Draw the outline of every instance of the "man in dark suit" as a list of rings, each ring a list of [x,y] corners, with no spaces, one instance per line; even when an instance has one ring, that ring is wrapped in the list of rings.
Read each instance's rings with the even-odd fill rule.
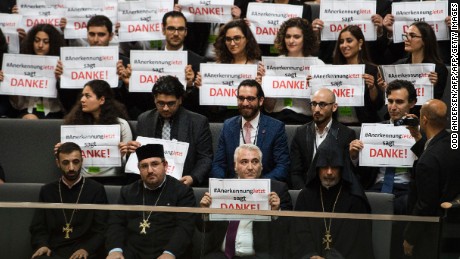
[[[204,220],[198,221],[198,230],[209,233],[205,241],[206,247],[204,254],[204,258],[233,258],[233,256],[248,258],[281,258],[283,246],[278,240],[286,240],[288,236],[286,231],[287,223],[286,219],[282,218],[272,219],[272,222],[255,222],[248,220],[235,221],[230,223],[229,221],[221,221],[207,222],[207,215],[203,215]],[[262,171],[262,152],[258,147],[252,144],[243,144],[236,149],[234,153],[235,170],[236,174],[239,179],[255,179],[260,178]],[[286,184],[275,180],[271,180],[271,191],[269,195],[269,202],[272,210],[292,210],[292,202]],[[204,208],[209,208],[212,202],[212,198],[207,191],[200,202],[200,206]],[[233,233],[237,235],[230,238],[229,225],[237,223]],[[252,238],[246,237],[252,233]]]
[[[260,112],[264,99],[264,93],[260,84],[253,80],[245,80],[240,83],[237,90],[238,108],[240,115],[225,120],[219,139],[218,147],[216,152],[212,166],[211,177],[218,178],[232,178],[236,177],[233,162],[233,155],[235,150],[239,145],[252,143],[258,146],[263,153],[262,168],[262,178],[268,178],[280,181],[286,181],[290,163],[289,158],[289,153],[284,123],[265,115]]]
[[[414,138],[420,139],[414,145],[411,150],[419,157],[414,163],[411,179],[408,203],[408,209],[412,215],[421,216],[442,216],[443,212],[440,206],[441,203],[453,200],[460,192],[460,175],[458,171],[460,167],[460,149],[451,149],[451,135],[446,131],[447,121],[447,107],[445,103],[440,100],[433,99],[423,104],[420,113],[420,129],[426,134],[426,138],[415,135]],[[420,222],[409,222],[406,227],[403,245],[405,255],[417,258],[436,258],[439,256],[438,251],[439,225]]]
[[[211,168],[212,158],[212,138],[207,118],[199,114],[189,111],[181,106],[184,92],[184,87],[176,77],[170,76],[164,76],[157,80],[152,90],[156,109],[144,112],[138,117],[137,132],[137,136],[160,138],[171,140],[175,139],[179,141],[190,143],[184,165],[183,176],[180,181],[189,186],[201,186],[206,185],[208,178],[208,174]],[[141,144],[136,141],[132,141],[128,143],[129,152],[134,152]]]
[[[304,189],[306,184],[307,174],[309,168],[317,149],[321,144],[328,134],[332,134],[341,148],[347,150],[350,142],[357,137],[355,132],[346,126],[338,122],[332,118],[333,113],[337,110],[338,107],[334,93],[325,88],[317,91],[312,96],[310,104],[312,109],[313,121],[301,126],[297,128],[291,144],[291,159],[290,178],[292,189]]]

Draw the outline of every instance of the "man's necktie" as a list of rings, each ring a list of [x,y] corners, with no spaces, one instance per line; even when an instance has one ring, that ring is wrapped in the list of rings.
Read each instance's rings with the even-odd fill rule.
[[[385,173],[384,176],[384,180],[381,191],[383,193],[392,193],[393,191],[394,180],[395,172],[395,168],[393,167],[386,167]]]
[[[170,140],[170,136],[171,128],[170,120],[166,120],[165,118],[162,130],[162,139]]]
[[[235,254],[235,246],[236,236],[239,224],[239,221],[229,221],[229,224],[227,229],[225,247],[225,256],[229,259],[233,258]]]
[[[252,126],[250,122],[246,122],[244,125],[244,140],[245,144],[251,144],[251,130]]]

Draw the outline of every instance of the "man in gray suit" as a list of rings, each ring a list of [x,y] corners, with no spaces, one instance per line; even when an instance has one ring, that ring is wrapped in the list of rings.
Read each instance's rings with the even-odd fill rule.
[[[211,167],[212,157],[212,137],[207,117],[198,114],[181,107],[184,93],[184,87],[176,77],[170,76],[163,76],[157,80],[152,89],[152,92],[156,109],[150,110],[143,113],[138,117],[137,130],[136,129],[137,136],[149,137],[172,140],[176,140],[189,143],[188,151],[184,166],[183,175],[180,181],[189,186],[202,186],[206,185]],[[134,152],[141,144],[135,140],[128,143],[129,152]]]

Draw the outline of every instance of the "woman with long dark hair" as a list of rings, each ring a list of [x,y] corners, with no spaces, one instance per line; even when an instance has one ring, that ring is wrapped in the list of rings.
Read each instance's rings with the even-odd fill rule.
[[[123,158],[127,152],[127,142],[132,140],[132,133],[128,122],[126,121],[127,113],[124,105],[117,101],[112,90],[107,82],[102,80],[93,80],[86,83],[82,91],[80,100],[64,118],[64,125],[120,125],[121,129],[121,137],[119,145],[119,149]],[[112,167],[106,168],[90,167],[92,168],[82,168],[82,175],[88,177],[92,177],[102,183],[111,184],[123,184],[127,182],[126,176],[121,169]],[[58,143],[55,148],[59,147],[60,143]]]
[[[336,45],[333,58],[333,64],[338,65],[365,64],[365,72],[363,76],[365,82],[364,103],[364,107],[340,107],[338,110],[338,121],[348,124],[358,125],[362,123],[369,123],[381,121],[377,113],[378,110],[383,106],[384,102],[383,92],[379,88],[377,84],[378,75],[379,75],[377,66],[371,63],[368,56],[365,39],[362,30],[357,25],[349,25],[340,32]]]

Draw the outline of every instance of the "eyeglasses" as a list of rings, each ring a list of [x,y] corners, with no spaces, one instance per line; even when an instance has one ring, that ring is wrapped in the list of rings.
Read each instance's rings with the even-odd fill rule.
[[[310,105],[313,109],[314,108],[317,106],[321,107],[319,108],[321,109],[325,108],[327,105],[331,105],[335,103],[333,102],[329,103],[323,102],[311,102]]]
[[[157,105],[162,108],[165,108],[163,107],[168,106],[168,108],[173,108],[177,103],[177,101],[173,101],[167,102],[158,101],[157,103],[156,101],[156,105]]]
[[[403,41],[407,41],[405,40],[409,41],[413,39],[411,38],[422,38],[422,36],[414,34],[415,33],[410,33],[408,34],[402,34],[402,37]]]
[[[242,36],[234,36],[233,38],[231,37],[225,37],[226,44],[227,43],[231,43],[232,41],[236,44],[238,44],[241,40],[242,39],[246,37]]]
[[[258,97],[250,96],[246,97],[242,96],[237,96],[238,101],[243,102],[246,100],[249,102],[252,102],[256,100],[257,98]]]
[[[186,27],[182,27],[181,25],[181,27],[167,26],[166,29],[169,33],[175,33],[176,31],[180,33],[184,33],[187,29]]]

